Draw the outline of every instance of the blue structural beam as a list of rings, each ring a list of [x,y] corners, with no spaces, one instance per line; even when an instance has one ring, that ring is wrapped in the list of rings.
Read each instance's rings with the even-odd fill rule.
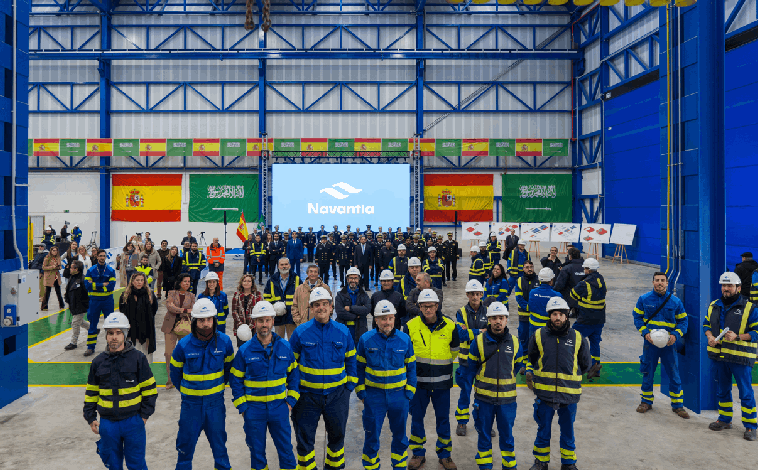
[[[109,248],[111,236],[110,211],[111,207],[111,183],[110,164],[111,157],[105,156],[100,158],[100,176],[100,248]],[[100,76],[100,107],[99,111],[100,123],[100,138],[111,138],[111,63],[110,59],[100,59],[98,69]],[[111,18],[104,14],[101,18],[101,30],[103,34],[101,40],[101,47],[106,50],[110,48],[111,40],[111,31],[110,24]],[[111,0],[105,0],[107,10],[111,5]]]

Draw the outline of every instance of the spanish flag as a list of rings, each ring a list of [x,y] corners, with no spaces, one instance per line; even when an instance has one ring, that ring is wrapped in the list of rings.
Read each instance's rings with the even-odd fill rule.
[[[300,148],[301,152],[323,152],[323,155],[325,155],[328,149],[328,138],[302,138],[300,142]]]
[[[542,139],[516,139],[516,156],[542,156]]]
[[[435,156],[435,139],[420,139],[419,146],[420,144],[420,152],[421,156]],[[414,152],[414,140],[415,139],[411,138],[407,140],[409,144],[408,147],[409,152]]]
[[[86,156],[112,156],[112,139],[87,139],[86,150]]]
[[[152,175],[140,174],[113,174],[112,179],[112,209],[111,220],[117,221],[140,222],[181,222],[181,216],[182,174],[156,174]]]
[[[489,139],[463,139],[462,144],[462,156],[487,156],[489,152]]]
[[[193,139],[193,156],[220,156],[220,139],[216,138],[217,139]]]
[[[243,243],[248,239],[249,234],[244,216],[244,212],[241,213],[237,230],[237,236],[241,239]]]
[[[60,149],[59,143],[59,139],[34,139],[34,143],[33,156],[58,156]]]
[[[356,138],[354,142],[354,151],[356,152],[356,156],[367,157],[377,157],[381,155],[382,139],[368,139]]]
[[[166,139],[140,139],[140,147],[139,156],[165,156],[167,148],[166,143]]]
[[[425,174],[424,179],[424,221],[429,222],[455,222],[457,212],[457,222],[493,221],[493,202],[494,198],[493,181],[493,175],[479,174]]]
[[[247,156],[261,156],[263,147],[262,138],[247,138]],[[273,140],[269,140],[268,145],[268,150],[271,151],[273,150]]]

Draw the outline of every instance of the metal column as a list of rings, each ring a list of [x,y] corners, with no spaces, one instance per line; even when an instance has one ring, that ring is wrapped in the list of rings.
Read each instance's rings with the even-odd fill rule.
[[[100,248],[109,248],[111,244],[111,227],[110,223],[111,199],[111,157],[103,156],[100,160],[100,205],[99,244]],[[111,99],[110,95],[111,65],[110,60],[100,58],[98,68],[100,79],[99,93],[100,101],[100,138],[111,138]],[[111,19],[109,15],[110,1],[106,1],[107,11],[101,13],[101,38],[103,50],[109,50],[111,43]]]

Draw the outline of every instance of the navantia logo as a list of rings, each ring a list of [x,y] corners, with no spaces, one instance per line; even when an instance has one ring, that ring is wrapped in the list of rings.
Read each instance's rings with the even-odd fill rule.
[[[362,189],[357,189],[349,184],[342,182],[334,184],[331,188],[325,188],[320,191],[320,193],[326,193],[335,198],[341,200],[347,198],[351,194],[356,194],[362,191]],[[334,189],[332,189],[336,187],[350,194],[344,194]]]
[[[374,214],[374,206],[368,206],[359,204],[348,206],[333,206],[321,205],[317,203],[308,203],[308,213],[321,214]],[[320,190],[320,193],[325,193],[335,198],[340,200],[348,198],[352,194],[360,193],[363,189],[358,189],[347,183],[343,182],[339,182],[327,188]],[[333,188],[338,188],[348,194],[341,192]]]

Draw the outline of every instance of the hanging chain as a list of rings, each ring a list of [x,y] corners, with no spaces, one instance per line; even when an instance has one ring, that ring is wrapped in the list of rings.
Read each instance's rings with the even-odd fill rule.
[[[252,31],[255,27],[252,10],[253,2],[255,0],[247,0],[246,5],[246,11],[245,22],[244,26],[245,30]]]
[[[264,0],[263,5],[263,16],[262,23],[261,27],[264,33],[268,32],[272,24],[270,14],[270,0]]]

